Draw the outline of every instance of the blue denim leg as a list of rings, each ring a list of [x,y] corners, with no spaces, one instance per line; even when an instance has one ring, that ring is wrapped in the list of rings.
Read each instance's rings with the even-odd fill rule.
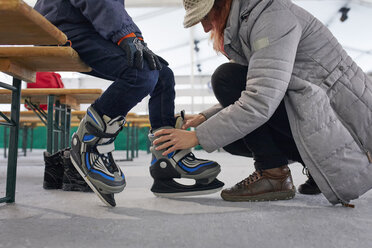
[[[175,96],[174,89],[174,79],[172,71],[166,66],[160,73],[156,70],[150,70],[146,62],[142,71],[128,65],[125,52],[118,46],[110,41],[104,39],[94,30],[85,30],[76,36],[76,30],[73,31],[74,35],[69,35],[69,31],[64,31],[72,43],[72,47],[78,52],[82,60],[92,68],[92,71],[87,74],[108,80],[114,81],[103,94],[100,98],[95,101],[94,108],[101,114],[114,118],[119,115],[125,115],[137,104],[145,97],[151,93],[151,97],[149,105],[150,120],[153,128],[173,124],[174,120],[170,116],[174,117],[174,100]]]
[[[150,95],[149,106],[150,122],[153,129],[156,129],[165,126],[175,126],[175,120],[174,113],[175,105],[174,107],[175,93],[175,84],[174,75],[171,69],[163,64],[163,68],[159,71],[159,78],[154,90]]]

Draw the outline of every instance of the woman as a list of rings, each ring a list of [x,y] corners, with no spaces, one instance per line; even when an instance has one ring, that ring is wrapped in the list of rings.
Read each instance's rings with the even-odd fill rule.
[[[212,78],[214,92],[220,104],[204,112],[189,119],[183,128],[196,127],[196,131],[176,130],[161,130],[154,134],[160,137],[154,142],[159,150],[164,149],[164,154],[200,144],[206,151],[211,152],[222,146],[238,154],[249,155],[250,150],[255,160],[256,172],[233,187],[222,191],[221,195],[224,200],[240,201],[290,199],[295,193],[290,172],[287,165],[289,160],[300,161],[308,169],[321,191],[332,204],[342,203],[344,205],[372,188],[372,158],[370,154],[372,150],[372,82],[346,53],[338,42],[324,25],[309,13],[287,0],[183,0],[186,11],[184,26],[189,27],[201,22],[205,32],[211,32],[215,51],[219,51],[235,62],[222,65],[215,72]]]

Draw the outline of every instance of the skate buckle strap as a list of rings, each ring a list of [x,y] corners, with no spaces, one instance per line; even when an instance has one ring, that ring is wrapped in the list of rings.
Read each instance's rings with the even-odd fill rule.
[[[191,153],[191,149],[185,149],[183,150],[179,150],[175,155],[174,154],[172,158],[177,162],[179,161],[183,158],[190,153]]]
[[[181,129],[184,123],[185,117],[185,110],[182,110],[176,117],[176,121],[175,128],[177,129]]]
[[[116,149],[115,148],[114,142],[110,142],[112,143],[102,144],[97,144],[96,147],[97,151],[101,154],[104,154],[112,152]]]
[[[90,134],[100,138],[115,138],[119,133],[122,129],[121,127],[117,132],[113,133],[109,133],[103,132],[97,129],[95,126],[88,122],[86,122],[85,125],[86,128],[89,133]]]

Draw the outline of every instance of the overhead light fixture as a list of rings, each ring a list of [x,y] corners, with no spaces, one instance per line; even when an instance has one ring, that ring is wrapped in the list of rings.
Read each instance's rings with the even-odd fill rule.
[[[341,12],[341,16],[340,21],[343,22],[347,20],[348,18],[348,13],[350,10],[351,9],[347,7],[343,7],[338,11]]]
[[[195,39],[194,42],[194,50],[195,52],[199,52],[200,50],[199,46],[197,45],[201,42],[200,41]]]

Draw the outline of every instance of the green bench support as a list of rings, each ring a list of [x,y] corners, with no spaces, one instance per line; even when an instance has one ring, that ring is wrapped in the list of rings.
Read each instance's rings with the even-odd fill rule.
[[[47,152],[54,153],[61,149],[69,147],[70,143],[70,137],[71,115],[71,108],[64,104],[61,104],[59,100],[55,100],[56,96],[52,95],[48,95],[48,111],[47,113],[43,110],[37,105],[28,100],[25,100],[26,103],[39,118],[47,127]]]
[[[0,124],[10,127],[9,144],[9,150],[7,170],[6,187],[6,193],[5,197],[0,198],[0,203],[6,202],[7,203],[12,203],[15,201],[16,179],[17,166],[18,146],[19,123],[20,113],[21,87],[21,80],[13,77],[13,86],[0,82],[0,87],[7,89],[12,91],[11,114],[10,119],[8,118],[0,111],[0,115],[7,121]]]

